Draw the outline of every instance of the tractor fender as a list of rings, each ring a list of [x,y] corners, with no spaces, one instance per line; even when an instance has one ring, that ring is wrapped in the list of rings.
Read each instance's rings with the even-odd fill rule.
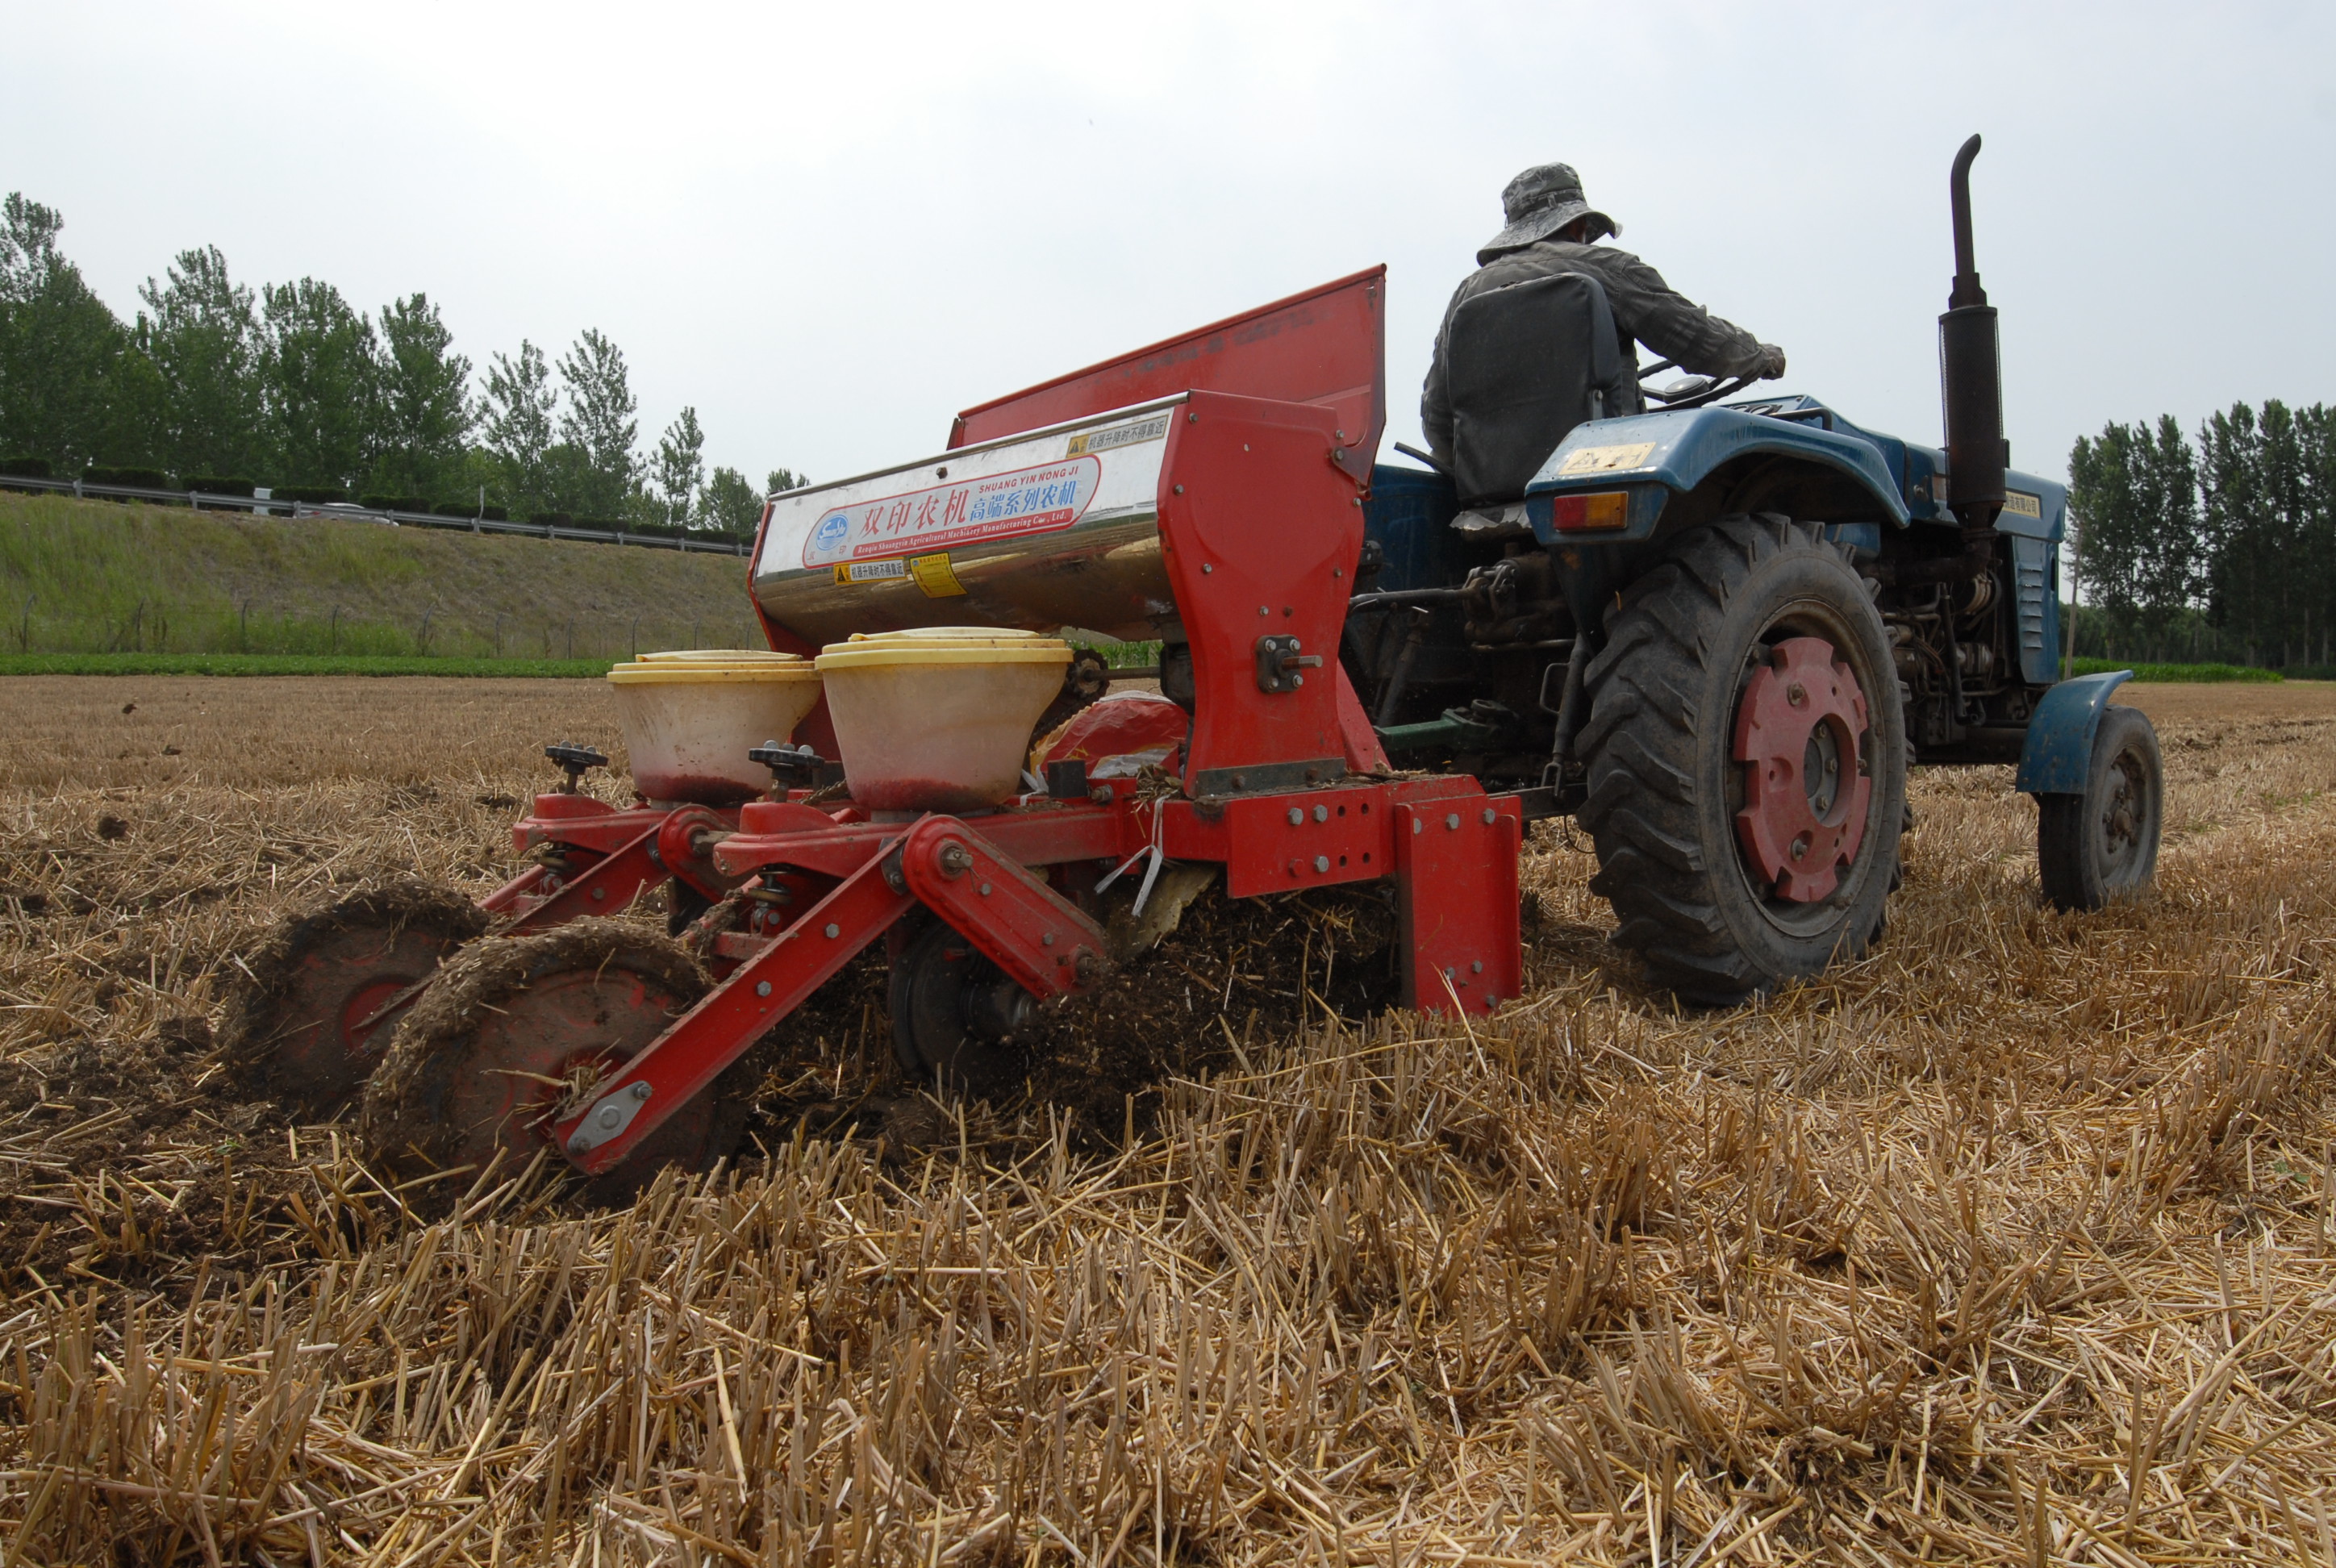
[[[1619,542],[1651,537],[1666,499],[1691,492],[1721,467],[1752,456],[1776,456],[1810,464],[1850,483],[1872,509],[1864,514],[1903,527],[1911,521],[1908,506],[1881,451],[1871,441],[1809,421],[1781,419],[1714,406],[1688,410],[1668,410],[1582,424],[1569,433],[1526,488],[1527,517],[1544,545],[1558,541],[1552,513],[1554,496],[1582,492],[1627,489],[1632,492],[1628,526],[1610,533],[1568,535],[1570,543]]]
[[[2051,686],[2041,698],[2028,727],[2015,784],[2017,791],[2032,794],[2082,794],[2088,785],[2094,741],[2103,709],[2114,690],[2132,677],[2132,670],[2124,670],[2074,677]]]

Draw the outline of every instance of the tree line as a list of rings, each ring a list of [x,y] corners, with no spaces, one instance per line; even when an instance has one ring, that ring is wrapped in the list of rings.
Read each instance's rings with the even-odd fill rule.
[[[0,206],[0,460],[11,470],[247,494],[255,484],[306,501],[353,499],[397,509],[642,527],[750,533],[766,492],[806,482],[786,468],[771,471],[760,490],[737,469],[705,466],[703,433],[694,408],[686,406],[644,454],[626,356],[603,333],[587,328],[556,361],[524,339],[514,355],[492,354],[480,385],[431,298],[418,291],[366,315],[332,285],[311,278],[255,287],[236,281],[217,247],[189,250],[139,290],[141,307],[126,322],[95,294],[57,244],[64,221],[56,210],[12,192]]]
[[[2336,660],[2336,410],[2321,404],[2297,409],[2273,399],[2257,409],[2244,402],[2205,418],[2192,439],[2170,414],[2152,424],[2107,424],[2098,438],[2078,438],[2069,456],[2070,511],[2077,521],[2085,612],[2078,619],[2079,654],[2157,661],[2221,660],[2273,667],[2321,669]]]

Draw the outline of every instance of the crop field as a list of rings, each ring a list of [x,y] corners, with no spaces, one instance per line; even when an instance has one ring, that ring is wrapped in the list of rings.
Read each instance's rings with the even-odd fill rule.
[[[2033,812],[2001,769],[1918,773],[1903,888],[1876,952],[1755,1008],[1681,1015],[1608,950],[1585,846],[1561,823],[1538,827],[1527,852],[1529,994],[1488,1021],[1341,1017],[1322,1002],[1368,922],[1297,904],[1183,950],[1201,982],[1153,1028],[1143,1072],[1037,1073],[1015,1094],[943,1105],[891,1076],[881,1017],[854,992],[786,1042],[734,1165],[595,1213],[538,1165],[392,1187],[339,1125],[297,1125],[235,1089],[211,1040],[240,959],[279,917],[375,879],[417,874],[481,891],[509,873],[514,808],[552,778],[541,745],[618,739],[599,682],[150,677],[0,680],[0,1568],[24,1563],[478,1564],[1532,1563],[2327,1563],[2336,1559],[2336,1178],[2328,968],[2336,958],[2336,688],[2304,683],[2128,688],[2164,735],[2171,800],[2157,893],[2143,905],[2063,917],[2034,894]]]

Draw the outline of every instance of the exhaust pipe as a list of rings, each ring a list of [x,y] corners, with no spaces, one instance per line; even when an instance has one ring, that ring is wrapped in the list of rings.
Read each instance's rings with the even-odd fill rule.
[[[1961,521],[1967,552],[1982,564],[1992,551],[1993,524],[2005,501],[2005,471],[2010,458],[2002,422],[1997,312],[1988,302],[1974,260],[1969,183],[1970,169],[1981,148],[1981,137],[1975,133],[1959,149],[1950,175],[1955,271],[1947,311],[1939,319],[1942,386],[1949,477],[1948,504]]]

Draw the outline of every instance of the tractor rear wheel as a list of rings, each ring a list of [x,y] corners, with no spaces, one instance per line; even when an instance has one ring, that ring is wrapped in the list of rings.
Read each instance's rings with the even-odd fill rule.
[[[492,917],[458,891],[417,881],[398,881],[365,890],[319,911],[287,920],[244,962],[245,977],[230,1001],[221,1035],[226,1058],[241,1082],[307,1116],[326,1119],[357,1096],[380,1058],[416,986],[430,979],[448,956],[488,928]]]
[[[474,949],[448,969],[402,1026],[365,1093],[363,1125],[366,1144],[383,1162],[403,1171],[485,1167],[501,1153],[503,1174],[515,1174],[549,1144],[550,1128],[590,1086],[657,1037],[711,989],[707,974],[682,945],[613,921],[593,920]],[[594,1180],[589,1192],[598,1202],[624,1202],[667,1164],[701,1172],[735,1150],[751,1105],[756,1055],[751,1052],[649,1135],[619,1166]]]
[[[1655,979],[1692,1002],[1726,1005],[1862,952],[1879,932],[1897,866],[1906,782],[1903,716],[1886,634],[1867,589],[1844,554],[1809,527],[1767,515],[1731,517],[1679,536],[1661,563],[1627,589],[1607,619],[1605,646],[1585,672],[1591,706],[1576,745],[1586,768],[1588,797],[1581,813],[1601,861],[1591,889],[1610,900],[1621,923],[1611,940],[1640,954]]]
[[[2164,788],[2162,756],[2153,727],[2145,715],[2131,707],[2111,706],[2103,709],[2094,742],[2085,793],[2039,794],[2039,864],[2044,894],[2063,911],[2096,911],[2112,901],[2137,893],[2152,881],[2162,828]]]

